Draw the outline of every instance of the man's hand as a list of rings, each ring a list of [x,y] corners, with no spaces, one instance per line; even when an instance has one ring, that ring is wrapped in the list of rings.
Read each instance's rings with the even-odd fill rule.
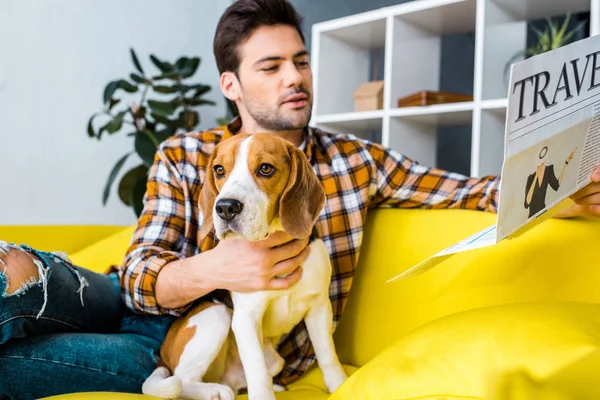
[[[252,242],[240,239],[227,239],[220,242],[214,249],[202,252],[192,257],[168,263],[163,267],[158,275],[155,287],[157,304],[162,307],[175,309],[184,306],[216,289],[225,289],[238,292],[251,292],[260,290],[285,289],[297,282],[303,272],[300,266],[309,254],[308,239],[295,239],[284,232],[278,232],[259,242]]]
[[[576,202],[572,206],[556,214],[555,217],[560,218],[578,217],[579,216],[600,218],[600,165],[593,172],[591,178],[593,181],[570,197]]]
[[[239,239],[227,239],[220,242],[213,250],[211,256],[215,260],[212,270],[216,287],[237,292],[251,292],[260,290],[283,289],[290,287],[301,277],[302,270],[299,266],[303,263],[309,253],[308,238],[302,239],[296,239],[283,232],[278,232],[257,243]]]

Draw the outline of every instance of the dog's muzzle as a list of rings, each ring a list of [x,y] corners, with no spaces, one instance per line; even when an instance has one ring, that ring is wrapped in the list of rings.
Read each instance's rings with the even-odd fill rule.
[[[240,214],[243,208],[243,204],[239,201],[234,199],[221,199],[216,202],[215,210],[220,219],[226,222],[231,222],[236,216],[236,215]]]

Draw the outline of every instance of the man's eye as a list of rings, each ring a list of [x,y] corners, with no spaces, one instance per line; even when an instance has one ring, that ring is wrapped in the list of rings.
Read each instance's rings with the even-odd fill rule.
[[[219,178],[223,177],[225,174],[225,169],[220,165],[215,165],[213,168],[213,170],[216,176]]]
[[[276,71],[278,67],[279,66],[270,66],[272,67],[263,68],[263,71],[270,72]]]
[[[269,177],[273,175],[275,171],[275,169],[272,165],[265,163],[263,165],[262,163],[259,167],[258,173],[262,176],[267,177]]]
[[[301,67],[307,67],[309,66],[309,62],[305,61],[301,61],[303,62],[300,62],[297,64]]]

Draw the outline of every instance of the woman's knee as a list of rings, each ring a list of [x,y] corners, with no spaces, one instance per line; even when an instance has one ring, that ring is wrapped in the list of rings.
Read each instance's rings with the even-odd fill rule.
[[[21,294],[25,292],[30,288],[39,284],[41,279],[46,279],[44,265],[36,256],[19,248],[0,241],[0,293],[2,297],[7,297]]]

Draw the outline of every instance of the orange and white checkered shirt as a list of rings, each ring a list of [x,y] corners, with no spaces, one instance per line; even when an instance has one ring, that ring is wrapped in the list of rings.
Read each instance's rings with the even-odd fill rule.
[[[330,291],[335,327],[340,319],[350,291],[363,236],[363,229],[368,210],[377,207],[422,208],[461,208],[497,212],[499,177],[472,178],[438,169],[426,167],[391,149],[350,135],[328,133],[314,128],[307,128],[304,151],[326,191],[327,200],[316,226],[330,253],[333,269]],[[170,261],[189,257],[214,247],[214,239],[210,237],[202,243],[198,243],[198,196],[205,177],[208,160],[215,146],[237,132],[241,124],[239,118],[229,125],[206,131],[181,134],[169,138],[160,145],[149,173],[144,209],[120,272],[123,295],[126,305],[138,313],[181,315],[189,306],[177,310],[160,308],[155,297],[155,282],[160,269]],[[285,367],[278,377],[279,383],[287,384],[297,379],[316,359],[305,326],[303,322],[281,340],[279,351],[286,361]]]

